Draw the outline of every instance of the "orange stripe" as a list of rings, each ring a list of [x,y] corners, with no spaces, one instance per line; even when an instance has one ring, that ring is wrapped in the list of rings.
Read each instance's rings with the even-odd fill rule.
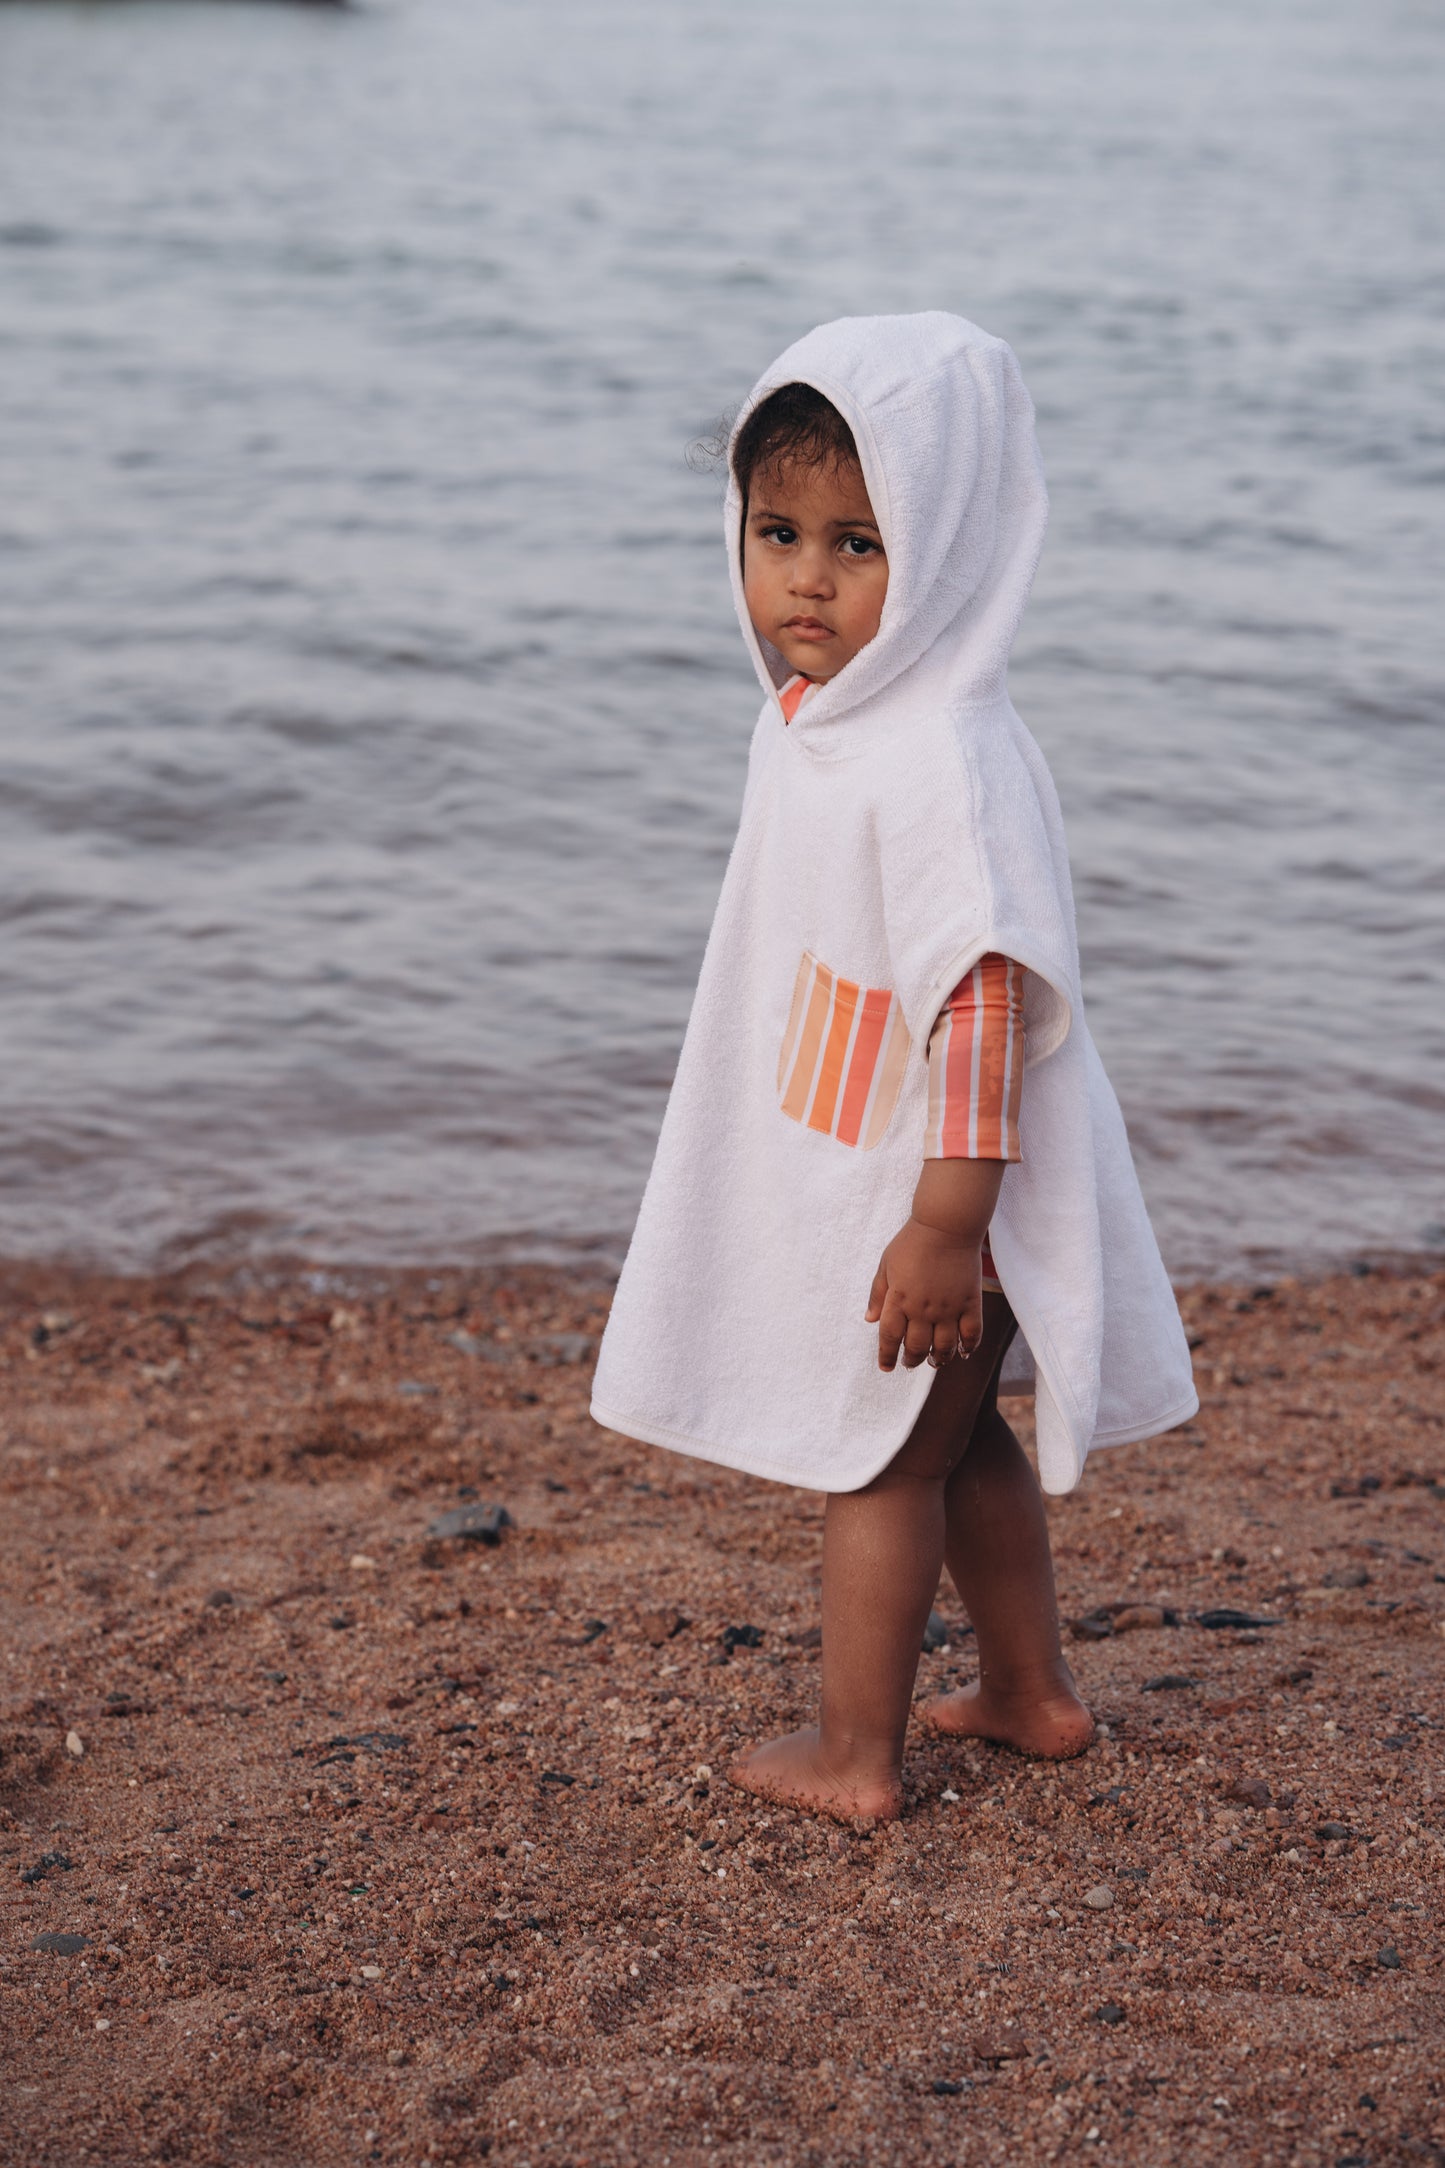
[[[807,1126],[824,1133],[831,1132],[853,1018],[861,989],[856,983],[839,980],[837,984],[832,1020],[822,1061],[818,1084]]]
[[[829,1006],[833,975],[818,962],[798,1050],[782,1103],[782,1111],[801,1123],[807,1105]]]
[[[780,1046],[777,1074],[777,1088],[781,1091],[801,1021],[805,999],[815,965],[813,957],[806,952],[801,959],[795,981],[786,1030]]]
[[[890,1004],[889,992],[870,988],[865,992],[836,1131],[839,1140],[849,1145],[857,1144]]]
[[[896,1104],[911,1043],[900,1008],[895,1004],[878,1078],[878,1082],[863,1141],[863,1149],[871,1148],[881,1138]]]
[[[976,1156],[995,1158],[1008,1156],[1002,1146],[1002,1131],[1008,1092],[1008,960],[994,954],[984,959],[976,971],[979,1044],[978,1086],[976,1104]]]
[[[1019,1131],[1023,1069],[1022,969],[1010,962],[1008,969],[1009,1020],[1007,1049],[1008,1073],[1003,1144],[1006,1157],[1015,1161],[1021,1158]]]
[[[934,1023],[927,1050],[928,1110],[923,1154],[925,1158],[950,1156],[942,1149],[947,1105],[945,1087],[945,1070],[954,1021],[952,1008],[946,1005]]]

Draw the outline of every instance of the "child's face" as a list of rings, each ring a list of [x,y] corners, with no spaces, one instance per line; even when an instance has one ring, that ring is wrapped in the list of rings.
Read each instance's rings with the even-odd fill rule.
[[[821,683],[832,679],[877,634],[887,590],[888,563],[861,471],[855,462],[819,468],[785,460],[754,475],[744,524],[743,576],[746,605],[755,631],[780,651],[793,670]]]

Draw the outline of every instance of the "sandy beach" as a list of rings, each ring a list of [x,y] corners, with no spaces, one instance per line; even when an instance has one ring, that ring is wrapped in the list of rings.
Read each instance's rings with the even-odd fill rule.
[[[114,1280],[18,1266],[0,1274],[5,1621],[0,1744],[3,2029],[0,2150],[31,2168],[76,2164],[572,2163],[910,2164],[1087,2158],[1144,2164],[1445,2162],[1440,1966],[1445,1622],[1445,1275],[1382,1274],[1185,1295],[1204,1409],[1188,1431],[1098,1456],[1078,1494],[1050,1505],[1072,1663],[1102,1722],[1095,1747],[1066,1767],[914,1737],[902,1824],[849,1829],[758,1806],[722,1780],[738,1744],[805,1716],[816,1692],[820,1502],[624,1442],[589,1423],[586,1386],[609,1289],[552,1271]],[[967,1622],[945,1586],[946,1644],[922,1659],[920,1693],[971,1675]],[[448,1512],[494,1506],[495,1540],[429,1532]]]

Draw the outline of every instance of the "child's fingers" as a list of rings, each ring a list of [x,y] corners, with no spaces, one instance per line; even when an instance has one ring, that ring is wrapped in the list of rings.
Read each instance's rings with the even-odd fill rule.
[[[936,1368],[941,1368],[957,1355],[959,1348],[959,1330],[957,1322],[936,1324],[933,1329],[932,1347],[928,1358]]]
[[[962,1354],[970,1357],[982,1341],[983,1334],[982,1301],[980,1292],[961,1315],[958,1322],[957,1335]]]
[[[865,1315],[865,1321],[871,1323],[877,1322],[881,1316],[884,1302],[887,1294],[888,1280],[885,1264],[881,1260],[873,1278],[868,1305]]]
[[[933,1345],[934,1327],[925,1319],[909,1319],[904,1337],[903,1358],[904,1366],[910,1369],[916,1367],[925,1360]]]
[[[896,1296],[889,1292],[883,1303],[879,1325],[879,1366],[886,1371],[892,1371],[895,1367],[908,1325],[908,1318]]]

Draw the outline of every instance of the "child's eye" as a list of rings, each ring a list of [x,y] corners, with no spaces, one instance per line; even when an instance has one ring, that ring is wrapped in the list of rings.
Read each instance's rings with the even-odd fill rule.
[[[795,530],[779,523],[764,527],[761,531],[764,539],[775,541],[784,546],[791,545],[797,538]]]
[[[843,538],[842,545],[845,552],[859,558],[880,552],[882,546],[871,538],[860,535],[851,535]]]

